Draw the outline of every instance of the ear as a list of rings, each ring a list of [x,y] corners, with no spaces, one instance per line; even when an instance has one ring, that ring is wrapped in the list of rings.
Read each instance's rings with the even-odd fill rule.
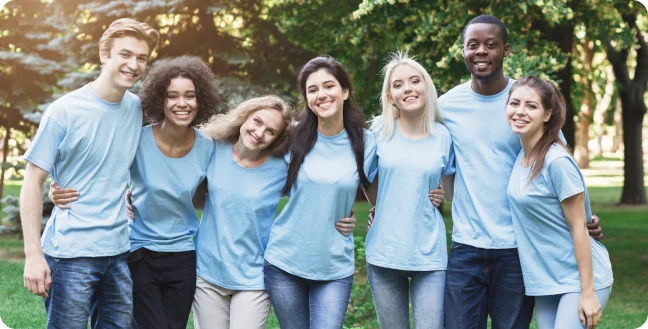
[[[465,58],[465,47],[462,42],[462,57]]]
[[[507,44],[504,46],[504,50],[503,57],[508,57],[510,50],[510,46],[511,45]]]
[[[343,89],[343,99],[346,100],[348,99],[349,93],[349,89]]]
[[[545,112],[543,120],[544,123],[547,123],[550,119],[553,112],[553,111],[554,110],[550,109],[546,111]]]
[[[100,64],[102,65],[106,63],[108,58],[110,57],[108,52],[104,49],[100,49],[99,54],[100,60]]]

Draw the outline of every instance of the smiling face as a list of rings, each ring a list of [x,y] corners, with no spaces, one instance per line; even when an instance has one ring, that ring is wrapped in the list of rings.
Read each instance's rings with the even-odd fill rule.
[[[509,125],[514,132],[522,137],[535,136],[541,135],[544,131],[544,123],[550,120],[552,110],[544,108],[539,94],[532,88],[525,86],[521,86],[513,91],[509,98],[506,113]]]
[[[475,23],[470,25],[466,29],[462,49],[465,65],[472,76],[482,81],[491,81],[504,73],[502,71],[504,58],[508,56],[509,52],[509,45],[504,43],[501,30],[497,25],[482,23]]]
[[[165,123],[177,126],[186,127],[190,125],[196,117],[198,110],[198,105],[194,83],[189,79],[181,77],[176,77],[171,80],[167,89],[165,99],[165,107],[164,111],[165,119]]]
[[[240,128],[239,143],[240,141],[247,150],[263,150],[269,147],[279,136],[285,130],[285,124],[280,111],[270,108],[264,108],[250,114]]]
[[[328,119],[342,116],[344,101],[349,97],[349,90],[342,88],[338,80],[330,73],[323,68],[309,75],[306,81],[306,91],[307,105],[319,119]]]
[[[112,46],[107,53],[103,51],[99,54],[102,64],[102,74],[108,74],[113,87],[124,90],[132,88],[135,84],[144,74],[149,55],[149,47],[146,41],[127,36],[120,38],[114,39]]]
[[[425,108],[427,96],[425,81],[421,73],[410,65],[405,64],[397,66],[393,70],[390,79],[389,94],[391,102],[401,111],[421,111]]]

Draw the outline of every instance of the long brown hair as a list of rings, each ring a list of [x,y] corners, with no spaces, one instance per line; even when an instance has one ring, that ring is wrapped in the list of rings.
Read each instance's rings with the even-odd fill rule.
[[[532,89],[537,92],[540,97],[542,105],[545,111],[550,111],[551,115],[548,121],[544,123],[544,130],[542,135],[538,142],[527,155],[527,159],[534,159],[531,168],[530,176],[528,181],[530,182],[539,174],[543,167],[546,155],[552,145],[556,143],[564,147],[569,150],[559,137],[559,133],[565,122],[566,114],[566,103],[564,98],[557,86],[553,83],[537,77],[527,76],[515,82],[509,92],[509,99],[514,91],[520,87],[527,87]]]
[[[325,69],[338,80],[342,88],[349,90],[349,95],[343,104],[343,116],[344,128],[348,135],[353,152],[355,157],[359,179],[363,186],[367,187],[369,183],[364,170],[364,129],[366,125],[364,115],[355,102],[353,86],[347,72],[341,64],[331,56],[323,55],[312,59],[303,66],[298,76],[298,86],[301,92],[304,103],[307,104],[306,87],[306,79],[313,73],[321,69]],[[306,105],[297,119],[298,124],[295,129],[290,142],[291,157],[286,182],[281,192],[287,194],[295,183],[300,169],[306,156],[314,147],[318,134],[317,130],[318,118]]]

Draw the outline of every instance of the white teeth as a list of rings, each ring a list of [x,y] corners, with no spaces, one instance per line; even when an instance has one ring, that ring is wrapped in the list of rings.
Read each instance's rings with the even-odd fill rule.
[[[323,109],[327,109],[331,106],[332,102],[325,102],[327,103],[322,103],[318,105],[319,107]]]
[[[416,97],[412,96],[405,98],[404,101],[407,102],[411,101],[416,100]]]
[[[178,112],[174,112],[174,114],[179,115],[186,115],[190,113],[187,111],[176,111]]]

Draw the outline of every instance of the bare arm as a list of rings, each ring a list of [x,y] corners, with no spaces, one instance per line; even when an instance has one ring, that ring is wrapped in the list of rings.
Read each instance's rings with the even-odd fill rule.
[[[377,200],[378,182],[378,175],[376,175],[373,181],[367,189],[363,189],[365,196],[368,200],[367,200],[372,207],[375,206]]]
[[[450,175],[442,176],[442,182],[444,189],[445,193],[444,194],[445,199],[451,202],[452,202],[453,198],[454,190],[454,186],[455,174]]]
[[[31,292],[40,296],[47,297],[46,289],[47,291],[51,283],[50,270],[48,265],[44,257],[40,243],[40,236],[42,209],[42,191],[44,183],[49,174],[48,172],[36,166],[31,163],[27,163],[24,181],[20,194],[20,210],[24,241],[24,249],[26,257],[24,273],[24,285]]]
[[[602,314],[601,307],[595,292],[593,274],[591,246],[588,231],[586,224],[586,217],[584,203],[584,193],[579,193],[562,201],[561,205],[571,232],[573,240],[573,245],[581,283],[581,293],[578,311],[583,325],[587,324],[587,329],[595,328]]]

